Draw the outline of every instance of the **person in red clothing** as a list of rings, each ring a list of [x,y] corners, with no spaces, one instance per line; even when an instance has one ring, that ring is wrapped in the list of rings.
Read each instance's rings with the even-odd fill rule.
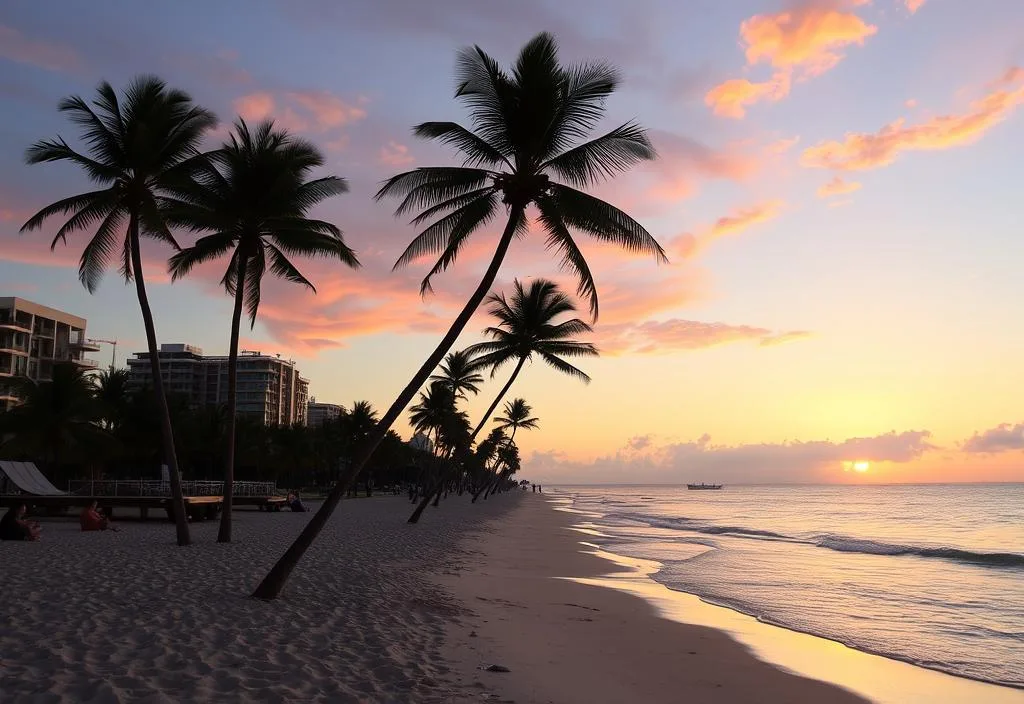
[[[81,531],[95,531],[112,529],[108,518],[104,516],[99,508],[97,501],[92,501],[90,505],[83,510],[80,516]]]

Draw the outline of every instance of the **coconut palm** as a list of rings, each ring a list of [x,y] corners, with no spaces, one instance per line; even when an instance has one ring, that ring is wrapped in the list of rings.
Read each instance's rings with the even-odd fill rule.
[[[111,369],[99,372],[95,379],[95,395],[100,407],[104,426],[108,430],[115,432],[127,414],[130,400],[128,385],[130,374],[128,369]]]
[[[100,428],[101,409],[94,395],[93,381],[80,367],[69,363],[54,364],[51,379],[37,381],[24,377],[15,377],[9,382],[13,391],[20,400],[18,405],[0,416],[0,449],[5,452],[39,458],[52,467],[57,467],[74,455],[83,456],[92,455],[109,436]]]
[[[274,127],[272,121],[264,121],[252,132],[244,120],[239,119],[231,136],[221,148],[209,154],[207,164],[175,190],[174,197],[163,200],[167,222],[205,234],[194,245],[175,254],[169,262],[173,281],[187,275],[195,266],[231,254],[222,282],[234,301],[229,344],[224,498],[218,542],[231,541],[236,416],[237,362],[242,307],[244,303],[251,327],[255,324],[261,297],[261,282],[268,271],[274,275],[316,290],[288,258],[297,255],[337,259],[351,267],[359,267],[358,260],[343,240],[341,231],[331,223],[306,217],[310,209],[327,198],[348,191],[345,180],[332,176],[309,179],[310,171],[323,165],[323,155],[311,144]]]
[[[487,299],[491,306],[488,312],[499,321],[497,327],[487,327],[484,332],[493,340],[476,344],[467,349],[481,367],[490,367],[492,378],[505,364],[515,361],[513,372],[495,398],[474,430],[473,438],[480,432],[522,370],[526,362],[536,356],[555,369],[588,383],[591,377],[562,358],[569,357],[598,356],[598,351],[593,344],[567,339],[573,336],[593,331],[590,325],[577,318],[555,322],[560,315],[574,312],[576,307],[569,297],[559,290],[555,283],[545,279],[535,279],[526,290],[518,279],[514,281],[514,290],[510,301],[502,294],[493,294]]]
[[[495,431],[503,434],[510,429],[511,434],[498,450],[498,461],[494,470],[507,463],[509,455],[503,455],[501,450],[515,447],[514,438],[518,429],[536,429],[540,420],[531,416],[532,408],[523,398],[518,398],[506,403],[503,415],[498,418]],[[487,489],[488,494],[496,484],[502,477],[500,471]],[[482,489],[478,489],[473,498],[474,503]],[[486,493],[483,498],[488,498]]]
[[[481,231],[503,212],[507,217],[490,262],[480,282],[442,340],[399,395],[327,500],[256,590],[255,597],[276,598],[297,563],[332,514],[347,485],[371,457],[377,445],[458,338],[491,287],[514,237],[527,235],[528,209],[535,208],[547,245],[578,278],[580,293],[588,297],[594,318],[598,312],[597,289],[573,231],[666,261],[664,251],[642,226],[621,210],[580,190],[656,156],[643,128],[630,121],[593,140],[585,141],[604,116],[604,103],[619,83],[617,72],[605,63],[564,66],[559,62],[554,37],[542,32],[523,47],[510,73],[479,47],[463,50],[458,56],[456,97],[467,105],[473,129],[451,122],[426,122],[414,128],[415,135],[450,145],[460,152],[464,162],[462,167],[425,167],[397,175],[384,182],[376,198],[401,197],[396,215],[419,211],[413,221],[417,225],[429,224],[416,236],[395,264],[399,268],[426,254],[440,255],[420,285],[423,292],[430,290],[432,277],[455,263],[470,235]]]
[[[107,82],[100,83],[92,106],[79,96],[69,96],[58,105],[81,130],[87,153],[76,151],[61,137],[39,141],[27,149],[25,159],[30,164],[65,160],[83,169],[98,189],[65,198],[43,208],[24,224],[22,232],[38,229],[51,215],[71,215],[57,231],[50,249],[78,230],[95,230],[80,256],[79,279],[91,294],[114,256],[120,260],[120,271],[126,280],[134,280],[146,332],[154,391],[160,416],[164,462],[168,465],[179,545],[188,545],[190,538],[184,508],[171,422],[161,374],[155,328],[144,281],[141,252],[141,237],[149,237],[179,249],[160,213],[159,200],[172,184],[184,180],[202,160],[197,149],[203,134],[217,123],[213,114],[194,104],[187,93],[169,88],[160,79],[146,75],[133,80],[120,98]]]
[[[453,392],[456,398],[467,399],[467,391],[475,395],[479,392],[479,384],[483,382],[483,377],[478,372],[479,366],[467,350],[450,352],[440,367],[441,374],[430,375],[428,381],[445,383]]]
[[[415,430],[426,434],[428,438],[432,438],[435,450],[445,450],[440,444],[442,428],[450,415],[456,412],[455,399],[452,388],[445,380],[435,380],[426,390],[420,393],[419,401],[410,408],[410,422]]]

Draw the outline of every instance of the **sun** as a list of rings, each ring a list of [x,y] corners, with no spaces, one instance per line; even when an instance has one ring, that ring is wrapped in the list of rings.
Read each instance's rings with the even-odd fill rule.
[[[870,463],[867,461],[857,461],[852,464],[852,468],[856,471],[862,473],[867,472],[870,468]]]

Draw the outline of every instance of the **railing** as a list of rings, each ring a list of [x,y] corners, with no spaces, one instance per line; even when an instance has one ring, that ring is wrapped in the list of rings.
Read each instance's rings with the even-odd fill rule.
[[[169,481],[151,480],[73,480],[68,482],[68,494],[84,496],[171,496]],[[277,494],[276,482],[235,481],[234,486],[234,495],[247,497],[256,496],[271,496]],[[224,483],[220,481],[182,481],[182,491],[184,496],[222,496]]]

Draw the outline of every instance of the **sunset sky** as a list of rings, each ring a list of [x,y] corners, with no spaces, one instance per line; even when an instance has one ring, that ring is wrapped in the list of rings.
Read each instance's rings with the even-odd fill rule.
[[[300,265],[320,293],[267,280],[256,330],[246,333],[244,347],[294,357],[318,400],[347,404],[362,398],[386,408],[435,343],[479,278],[499,230],[480,233],[456,267],[435,280],[435,294],[422,300],[417,289],[426,263],[392,274],[390,266],[416,231],[371,197],[382,178],[415,165],[448,164],[446,149],[412,139],[409,126],[427,120],[466,120],[452,96],[455,51],[474,42],[507,64],[526,40],[543,29],[559,37],[564,60],[606,59],[621,67],[625,83],[609,104],[608,128],[635,117],[649,128],[660,159],[595,190],[642,222],[670,253],[670,265],[632,257],[580,237],[602,297],[595,338],[603,357],[581,364],[594,378],[589,387],[538,364],[525,370],[512,395],[526,397],[542,425],[518,436],[526,477],[547,482],[754,481],[1024,481],[1024,223],[1021,190],[1024,132],[1024,3],[1007,0],[638,0],[522,0],[513,4],[462,0],[328,0],[143,3],[108,0],[45,3],[7,0],[0,12],[0,295],[16,295],[87,317],[90,337],[119,339],[118,356],[145,348],[135,294],[111,271],[93,297],[78,284],[76,268],[84,237],[49,252],[55,219],[42,232],[20,237],[18,227],[39,207],[89,186],[71,165],[23,166],[23,149],[40,137],[77,135],[55,106],[68,93],[90,97],[99,79],[120,87],[138,73],[156,73],[216,112],[223,122],[209,142],[214,147],[238,114],[253,120],[268,116],[317,143],[328,156],[328,172],[348,178],[352,189],[317,212],[341,227],[365,266],[358,272],[320,261]],[[231,302],[218,287],[221,266],[201,270],[188,282],[170,285],[163,268],[168,251],[150,247],[147,272],[161,342],[191,342],[211,353],[226,353]],[[515,277],[549,276],[568,283],[538,235],[515,243],[497,285],[507,289]],[[477,418],[504,380],[504,371],[469,407]],[[475,342],[487,321],[481,312],[459,345]]]

